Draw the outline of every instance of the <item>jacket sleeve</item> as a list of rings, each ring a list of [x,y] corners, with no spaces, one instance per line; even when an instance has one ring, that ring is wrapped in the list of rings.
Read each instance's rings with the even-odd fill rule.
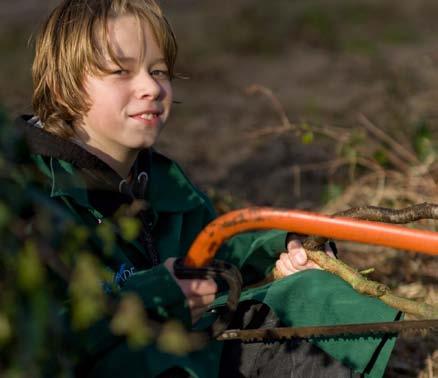
[[[124,295],[127,293],[133,293],[138,295],[143,302],[146,310],[153,310],[156,314],[162,318],[177,318],[187,326],[191,326],[191,319],[189,310],[185,300],[185,297],[179,286],[163,263],[152,268],[134,273],[126,282],[121,289],[120,295]]]
[[[138,295],[143,302],[145,309],[150,313],[147,315],[153,318],[157,315],[162,319],[168,319],[173,318],[177,319],[188,327],[191,327],[191,319],[189,310],[186,303],[184,295],[177,284],[163,264],[161,264],[153,268],[135,273],[129,278],[116,296],[116,301],[120,300],[125,294],[132,293]],[[73,343],[79,352],[80,357],[80,363],[76,366],[77,376],[82,376],[91,369],[99,360],[113,349],[125,343],[124,339],[116,335],[111,331],[110,322],[110,317],[105,317],[98,321],[82,332],[77,332],[71,335]]]

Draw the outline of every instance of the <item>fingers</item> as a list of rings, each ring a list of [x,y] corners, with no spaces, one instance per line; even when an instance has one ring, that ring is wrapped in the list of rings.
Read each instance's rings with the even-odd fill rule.
[[[210,304],[214,301],[218,288],[216,282],[211,279],[179,279],[175,276],[173,268],[174,258],[168,258],[164,264],[171,274],[184,294],[191,314],[193,324],[197,322],[208,308]]]
[[[306,253],[299,240],[292,240],[287,243],[288,253],[291,258],[291,261],[294,268],[298,270],[303,270],[299,268],[306,266],[314,266],[318,268],[319,266],[313,262],[309,260]],[[328,256],[332,258],[336,258],[334,253],[329,244],[325,244],[325,251]]]
[[[215,299],[215,295],[217,288],[215,284],[216,289],[214,292],[207,294],[200,294],[199,290],[195,290],[192,294],[186,294],[187,304],[190,310],[192,320],[192,324],[195,324],[202,316],[208,309]],[[208,287],[208,291],[212,291],[213,287]]]
[[[307,269],[318,268],[320,267],[312,261],[308,260],[307,254],[302,246],[300,241],[296,240],[290,240],[287,246],[288,251],[283,258],[284,262],[286,259],[290,262],[289,264],[285,263],[285,266],[289,268],[291,272],[295,272]]]
[[[285,269],[291,271],[298,270],[294,266],[288,253],[282,253],[279,259]]]
[[[205,311],[208,307],[214,300],[215,299],[215,295],[214,294],[210,294],[210,295],[201,296],[191,297],[187,299],[188,306],[193,310],[198,309],[205,309],[202,311]]]
[[[309,269],[321,269],[317,264],[310,260],[306,260],[306,263],[302,264],[296,261],[296,257],[290,253],[283,253],[277,261],[276,264],[276,269],[283,275],[289,275],[301,271]]]
[[[282,277],[287,276],[296,272],[296,270],[295,269],[291,269],[285,266],[284,259],[283,261],[280,257],[276,262],[275,266],[276,270],[281,274],[278,276]]]
[[[165,266],[169,271],[185,295],[186,297],[195,296],[200,296],[212,294],[216,294],[218,290],[216,282],[211,279],[202,280],[204,279],[180,279],[176,277],[173,268],[173,264],[176,258],[168,258],[164,263]]]
[[[293,263],[298,265],[299,266],[305,265],[307,263],[308,259],[304,249],[302,246],[301,242],[297,240],[292,240],[288,242],[287,247],[288,253],[292,258],[293,256]]]
[[[186,296],[186,297],[199,296],[204,296],[213,295],[217,293],[218,289],[217,285],[215,281],[211,279],[204,280],[200,279],[182,279],[177,281],[179,285]]]
[[[317,264],[312,261],[308,259],[307,255],[299,240],[293,239],[295,240],[288,240],[287,246],[288,252],[282,253],[276,263],[276,267],[277,271],[279,271],[281,275],[285,276],[301,271],[309,269],[321,269]]]

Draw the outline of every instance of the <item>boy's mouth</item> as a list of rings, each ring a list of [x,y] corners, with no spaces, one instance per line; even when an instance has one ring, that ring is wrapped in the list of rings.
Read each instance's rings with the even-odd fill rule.
[[[143,113],[145,114],[141,114],[137,116],[141,118],[141,119],[150,120],[154,119],[154,118],[158,117],[158,114],[156,113]]]
[[[140,121],[153,121],[157,119],[162,113],[158,111],[149,111],[147,112],[139,113],[129,116],[132,118],[136,119]]]

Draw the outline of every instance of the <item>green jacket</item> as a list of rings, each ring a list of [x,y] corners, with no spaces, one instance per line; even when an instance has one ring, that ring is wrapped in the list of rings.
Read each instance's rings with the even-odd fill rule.
[[[358,294],[347,284],[337,277],[324,271],[310,270],[296,274],[262,287],[244,290],[240,300],[257,300],[270,306],[285,326],[324,325],[395,320],[398,313],[378,300]],[[176,163],[153,151],[149,156],[149,181],[145,197],[151,207],[152,227],[161,261],[164,262],[167,258],[184,256],[196,235],[215,215],[210,201],[190,182]],[[100,359],[86,372],[92,377],[152,377],[173,366],[182,366],[195,377],[216,377],[220,359],[222,344],[213,340],[201,351],[180,357],[163,353],[153,344],[138,350],[131,350],[126,343],[120,343],[107,350],[113,339],[106,322],[101,322],[80,338],[85,350],[91,354],[98,353]],[[74,164],[57,158],[34,154],[33,158],[40,171],[47,177],[47,186],[51,197],[60,200],[83,223],[91,227],[99,227],[99,223],[107,222],[102,213],[90,204],[86,185]],[[216,257],[234,263],[241,271],[247,284],[263,278],[272,269],[279,252],[284,251],[285,233],[274,230],[270,232],[255,232],[238,235],[226,243]],[[165,318],[177,318],[190,327],[190,316],[183,294],[165,267],[161,264],[150,269],[135,271],[121,289],[122,294],[133,291],[143,300],[145,309],[153,309]],[[371,369],[366,376],[381,378],[396,338],[384,338],[314,341],[321,349],[359,372],[363,372],[372,359]],[[134,242],[117,246],[116,261],[110,268],[116,273],[118,264],[130,261],[127,251],[144,254],[140,244]],[[216,298],[214,306],[219,307],[224,303],[226,294]],[[200,323],[208,324],[215,314],[207,313]]]

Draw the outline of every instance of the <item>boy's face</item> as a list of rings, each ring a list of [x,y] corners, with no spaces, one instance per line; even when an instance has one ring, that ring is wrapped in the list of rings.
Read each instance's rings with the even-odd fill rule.
[[[81,124],[75,126],[78,135],[83,142],[114,159],[121,161],[136,153],[141,149],[149,147],[155,142],[169,114],[172,101],[172,89],[163,53],[157,44],[149,23],[143,21],[140,30],[136,19],[128,14],[111,19],[108,24],[108,31],[110,46],[121,63],[123,70],[118,67],[107,55],[107,67],[112,73],[100,76],[85,75],[85,88],[90,100],[91,107],[84,117]],[[142,58],[140,51],[145,51]]]

